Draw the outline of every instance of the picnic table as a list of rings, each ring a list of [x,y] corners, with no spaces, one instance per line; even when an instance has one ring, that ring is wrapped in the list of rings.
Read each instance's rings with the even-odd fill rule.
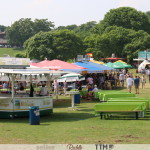
[[[103,94],[103,100],[106,101],[110,98],[114,98],[127,97],[135,97],[136,95],[137,94],[129,93],[105,93],[107,94]]]
[[[130,113],[128,112],[132,113],[135,113],[136,119],[138,119],[140,117],[141,113],[144,114],[146,109],[146,103],[144,102],[133,102],[135,103],[127,102],[103,102],[105,103],[100,103],[95,105],[94,108],[94,109],[96,113],[100,113],[101,120],[102,119],[104,114],[120,113]]]
[[[101,90],[97,92],[99,93],[98,94],[99,100],[103,100],[103,98],[104,94],[108,94],[119,93],[129,93],[127,92],[118,91],[112,90]]]
[[[130,103],[135,102],[144,102],[146,106],[147,109],[150,109],[150,101],[145,99],[127,99],[129,100],[123,99],[125,100],[121,99],[123,100],[115,99],[116,98],[108,100],[106,101],[109,102],[124,102],[122,103],[127,102],[132,102]]]

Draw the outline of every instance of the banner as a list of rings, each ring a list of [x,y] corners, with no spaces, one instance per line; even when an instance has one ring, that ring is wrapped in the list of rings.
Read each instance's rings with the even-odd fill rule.
[[[150,52],[146,51],[141,51],[139,52],[138,53],[138,59],[144,59],[142,60],[146,59],[147,56],[147,59],[150,59]]]
[[[30,59],[28,58],[13,58],[7,57],[9,58],[5,57],[0,57],[0,65],[30,65]]]

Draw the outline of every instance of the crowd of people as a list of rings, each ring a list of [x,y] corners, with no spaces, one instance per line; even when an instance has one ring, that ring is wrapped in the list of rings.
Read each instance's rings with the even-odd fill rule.
[[[23,90],[26,94],[26,89],[30,89],[29,92],[29,96],[32,97],[33,97],[34,89],[36,85],[34,84],[35,85],[28,83],[30,82],[16,81],[15,80],[14,86],[14,90],[16,94],[19,93],[23,93]],[[43,82],[39,82],[38,85],[39,89],[37,94],[36,92],[36,95],[41,96],[48,96],[49,94],[48,87],[46,85],[46,81],[41,81]],[[10,92],[12,87],[11,82],[3,81],[0,85],[1,85],[1,89],[5,89],[7,93],[10,89]]]
[[[54,80],[53,84],[52,84],[54,95],[56,95],[60,93],[61,90],[64,95],[66,95],[66,90],[70,90],[69,88],[70,84],[72,86],[71,89],[75,89],[82,90],[82,88],[86,88],[88,92],[87,98],[90,99],[94,94],[94,93],[98,91],[98,89],[105,90],[114,89],[118,87],[127,87],[128,90],[131,94],[132,90],[134,84],[135,92],[137,94],[139,94],[139,89],[140,83],[142,87],[144,90],[146,81],[147,79],[150,83],[150,71],[146,69],[145,72],[145,74],[137,75],[133,76],[132,72],[131,74],[127,69],[123,69],[116,72],[100,73],[94,73],[86,74],[85,76],[85,80],[81,81],[72,82],[70,83],[66,82],[62,83],[58,83],[57,80]],[[21,91],[25,90],[29,86],[27,82],[20,82],[16,81],[14,86],[15,90],[15,91],[19,90]],[[39,83],[40,87],[39,96],[45,96],[49,94],[49,92],[45,82],[41,82]],[[8,83],[10,82],[2,82],[1,84],[1,88],[7,88],[11,86],[12,85]]]

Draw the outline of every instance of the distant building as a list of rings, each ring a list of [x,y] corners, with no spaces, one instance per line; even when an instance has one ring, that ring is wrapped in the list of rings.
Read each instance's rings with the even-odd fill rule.
[[[7,44],[6,33],[4,32],[0,32],[0,47],[4,47],[8,45]]]

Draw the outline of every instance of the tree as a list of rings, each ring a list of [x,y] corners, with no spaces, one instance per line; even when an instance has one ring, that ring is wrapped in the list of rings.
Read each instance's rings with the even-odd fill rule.
[[[51,59],[55,58],[54,57],[54,52],[52,48],[52,43],[53,45],[52,40],[53,42],[52,34],[49,32],[40,32],[38,33],[32,37],[27,40],[24,44],[24,46],[26,50],[27,57],[29,57],[31,59],[37,59],[42,60],[46,58]]]
[[[41,31],[46,32],[51,31],[54,27],[54,26],[53,22],[49,21],[47,20],[49,19],[35,19],[34,22],[34,27],[33,27],[35,34]]]
[[[53,33],[53,44],[54,50],[56,54],[56,57],[57,59],[66,60],[74,58],[77,58],[75,57],[79,54],[82,54],[83,52],[83,44],[81,38],[74,33],[73,31],[67,30],[59,30],[54,32]]]
[[[76,25],[70,25],[66,26],[60,26],[57,28],[55,29],[58,30],[62,30],[66,29],[74,31],[78,26]]]
[[[137,58],[138,56],[138,52],[141,51],[145,50],[150,48],[150,35],[147,33],[141,30],[137,31],[139,32],[133,32],[129,33],[128,37],[131,39],[132,39],[131,42],[125,45],[123,50],[124,52],[125,53],[126,53],[128,61],[128,62],[132,62],[133,58]]]
[[[125,27],[123,28],[132,29],[137,31],[139,30],[143,30],[149,33],[150,33],[150,27],[149,29],[150,23],[148,17],[146,14],[133,8],[127,7],[122,7],[115,9],[111,9],[108,13],[107,12],[104,18],[100,23],[98,27],[100,31],[98,32],[102,33],[107,27],[112,26]]]
[[[150,22],[150,11],[148,11],[145,13],[149,19]]]
[[[49,60],[53,59],[68,60],[76,57],[78,53],[79,54],[82,54],[83,46],[82,40],[72,31],[68,30],[58,30],[54,31],[46,32],[41,32],[35,35],[29,39],[24,43],[24,46],[26,50],[27,56],[31,58],[32,59],[36,59],[43,60],[45,57],[49,59]]]
[[[12,27],[8,27],[6,31],[6,33],[9,44],[17,46],[22,47],[24,42],[32,36],[41,31],[49,31],[55,26],[51,23],[53,22],[48,22],[47,19],[36,19],[34,23],[31,19],[31,18],[23,18],[15,22],[10,26]]]
[[[86,37],[83,42],[84,42],[84,46],[86,48],[84,48],[86,53],[92,53],[94,58],[97,59],[98,59],[103,56],[103,55],[100,49],[97,49],[97,39],[100,37],[98,35],[94,34],[90,36],[88,36]]]
[[[114,54],[118,57],[128,58],[128,62],[132,62],[133,58],[137,57],[138,51],[148,49],[146,48],[150,48],[150,35],[142,30],[137,31],[130,29],[126,29],[122,27],[111,26],[107,28],[106,28],[104,33],[101,35],[97,36],[96,49],[96,50],[101,52],[104,57],[110,57],[112,53],[116,53]]]
[[[6,30],[6,26],[2,25],[0,25],[0,32],[4,32]]]
[[[94,27],[96,26],[97,22],[95,21],[91,21],[84,24],[80,24],[82,25],[78,26],[78,28],[75,28],[74,32],[75,30],[75,34],[76,32],[80,37],[85,38],[87,36],[89,36],[93,33],[91,32]]]
[[[26,58],[26,53],[23,53],[19,52],[15,54],[15,57],[20,58]]]
[[[6,33],[9,44],[14,45],[20,47],[22,47],[23,43],[30,37],[34,34],[33,27],[33,23],[30,18],[22,19],[24,18],[20,19],[21,20],[15,22],[10,26],[12,27],[8,27],[6,31]]]
[[[127,29],[120,27],[113,26],[111,27],[106,28],[105,32],[97,38],[97,49],[101,51],[102,51],[102,52],[104,56],[105,57],[109,57],[113,54],[111,53],[115,53],[116,56],[121,57],[126,57],[126,55],[123,51],[124,45],[130,42],[131,39],[128,36],[128,35],[130,32],[134,32],[136,31],[129,29]]]

